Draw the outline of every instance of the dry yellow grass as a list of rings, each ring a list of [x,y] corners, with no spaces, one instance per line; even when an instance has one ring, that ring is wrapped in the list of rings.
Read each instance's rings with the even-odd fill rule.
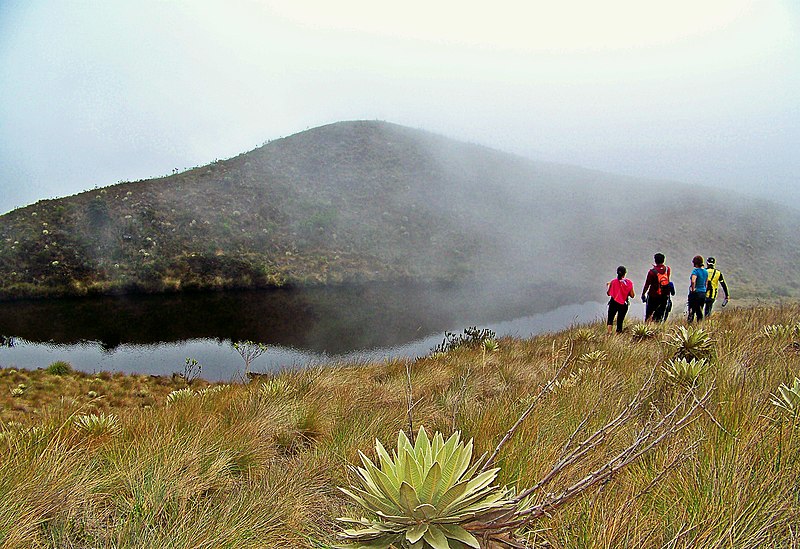
[[[525,340],[501,338],[497,352],[463,348],[416,360],[358,365],[335,365],[282,374],[211,391],[205,382],[193,383],[194,395],[167,405],[166,396],[182,384],[167,378],[0,371],[0,546],[5,547],[117,547],[330,547],[335,543],[336,517],[355,511],[335,487],[350,484],[359,449],[371,456],[375,437],[391,447],[399,429],[408,428],[409,378],[414,426],[448,434],[454,427],[475,440],[476,454],[491,452],[548,381],[557,379],[497,457],[501,482],[524,489],[539,481],[562,455],[565,442],[589,436],[619,412],[653,374],[653,386],[631,420],[582,461],[564,471],[533,496],[539,502],[598,467],[635,438],[649,419],[658,418],[687,393],[665,380],[661,367],[674,351],[665,343],[676,324],[659,327],[652,339],[635,340],[630,334],[606,337],[604,325],[596,324]],[[800,516],[800,426],[769,401],[778,386],[800,375],[799,342],[792,335],[767,335],[764,325],[793,325],[800,321],[800,305],[781,305],[719,312],[703,326],[713,339],[717,358],[695,387],[697,396],[713,387],[711,397],[692,424],[602,484],[518,533],[520,537],[552,548],[798,547]],[[89,431],[75,428],[76,417],[102,413],[115,415],[117,429]],[[22,396],[10,395],[20,383],[27,385]]]

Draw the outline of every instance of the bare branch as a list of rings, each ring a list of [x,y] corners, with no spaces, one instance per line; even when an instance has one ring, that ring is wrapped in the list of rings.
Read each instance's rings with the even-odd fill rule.
[[[628,404],[617,416],[584,440],[561,458],[542,479],[532,487],[520,493],[514,500],[518,502],[537,491],[550,482],[556,477],[564,472],[572,465],[597,447],[620,427],[627,422],[641,403],[645,395],[649,390],[653,376],[652,372],[651,375]],[[566,448],[572,444],[568,441]],[[588,421],[588,417],[584,422]]]
[[[518,428],[531,413],[541,398],[550,391],[555,382],[561,374],[567,367],[573,352],[570,347],[568,354],[555,374],[540,390],[538,394],[524,412],[520,416],[512,427],[506,433],[496,448],[482,468],[481,472],[488,470],[494,462],[498,454],[505,445],[512,437]]]
[[[695,413],[710,397],[712,388],[699,399],[695,399],[691,407],[675,423],[658,435],[654,436],[664,425],[668,421],[676,416],[685,399],[678,404],[656,425],[646,433],[640,436],[631,444],[601,467],[593,471],[557,495],[550,498],[538,505],[517,513],[517,517],[527,517],[526,522],[542,516],[546,513],[559,507],[587,489],[610,478],[613,474],[622,469],[658,445],[666,438],[682,430],[694,421]]]
[[[548,495],[543,502],[525,509],[509,511],[483,523],[470,525],[470,530],[491,535],[502,532],[510,532],[522,526],[527,525],[557,509],[592,487],[605,483],[617,473],[663,442],[666,438],[674,435],[687,427],[700,416],[697,413],[709,399],[714,387],[711,387],[702,397],[698,398],[690,391],[666,414],[657,422],[642,430],[633,441],[603,464],[558,493]],[[514,500],[518,502],[535,490],[526,490]],[[577,453],[573,451],[570,455],[585,455],[584,447]],[[696,443],[688,447],[687,452],[696,447]],[[637,395],[632,402],[638,401]],[[685,409],[688,402],[692,405]],[[597,447],[597,442],[590,447]],[[617,417],[612,423],[625,413]]]
[[[736,439],[737,437],[724,428],[719,422],[703,404],[700,404],[700,408],[719,429],[728,435]],[[695,401],[697,400],[695,396]]]
[[[406,362],[407,395],[407,415],[409,430],[409,439],[412,445],[415,443],[414,439],[415,435],[414,433],[413,416],[412,412],[415,405],[413,398],[413,389],[411,377],[411,367],[409,362]]]
[[[597,408],[595,405],[595,408],[583,419],[570,436],[567,440],[562,448],[559,460],[563,459],[566,455],[567,452],[574,442],[574,440],[577,436],[585,427],[588,423],[589,419],[593,416]]]

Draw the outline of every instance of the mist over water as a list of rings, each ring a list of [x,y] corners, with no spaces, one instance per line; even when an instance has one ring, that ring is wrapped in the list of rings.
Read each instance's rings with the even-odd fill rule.
[[[237,380],[243,376],[243,361],[232,346],[232,341],[251,340],[268,344],[268,351],[253,364],[253,371],[260,372],[302,367],[315,363],[376,361],[394,357],[414,357],[424,355],[441,343],[446,331],[459,333],[471,325],[494,330],[497,334],[524,337],[602,318],[606,305],[596,302],[559,305],[541,295],[501,303],[489,296],[453,287],[438,288],[385,285],[370,285],[362,287],[294,291],[226,293],[0,304],[0,330],[14,345],[0,347],[0,366],[37,369],[62,359],[84,372],[116,371],[161,375],[182,372],[187,357],[195,359],[203,366],[201,377],[211,380]]]

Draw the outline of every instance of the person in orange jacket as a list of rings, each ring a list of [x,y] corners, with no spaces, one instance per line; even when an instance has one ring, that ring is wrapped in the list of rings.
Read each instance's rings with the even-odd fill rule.
[[[669,285],[671,273],[670,267],[665,265],[665,255],[657,252],[654,256],[654,266],[648,271],[642,293],[642,301],[646,303],[645,312],[645,321],[663,322],[667,303],[669,297]]]

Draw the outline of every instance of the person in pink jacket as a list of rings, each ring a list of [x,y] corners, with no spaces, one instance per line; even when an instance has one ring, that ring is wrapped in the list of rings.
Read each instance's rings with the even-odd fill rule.
[[[616,333],[622,333],[624,319],[627,313],[629,305],[629,298],[635,297],[633,282],[625,277],[627,271],[625,266],[618,266],[616,278],[607,283],[607,294],[610,298],[608,305],[608,315],[607,326],[608,334],[612,334],[612,327],[616,316]]]

